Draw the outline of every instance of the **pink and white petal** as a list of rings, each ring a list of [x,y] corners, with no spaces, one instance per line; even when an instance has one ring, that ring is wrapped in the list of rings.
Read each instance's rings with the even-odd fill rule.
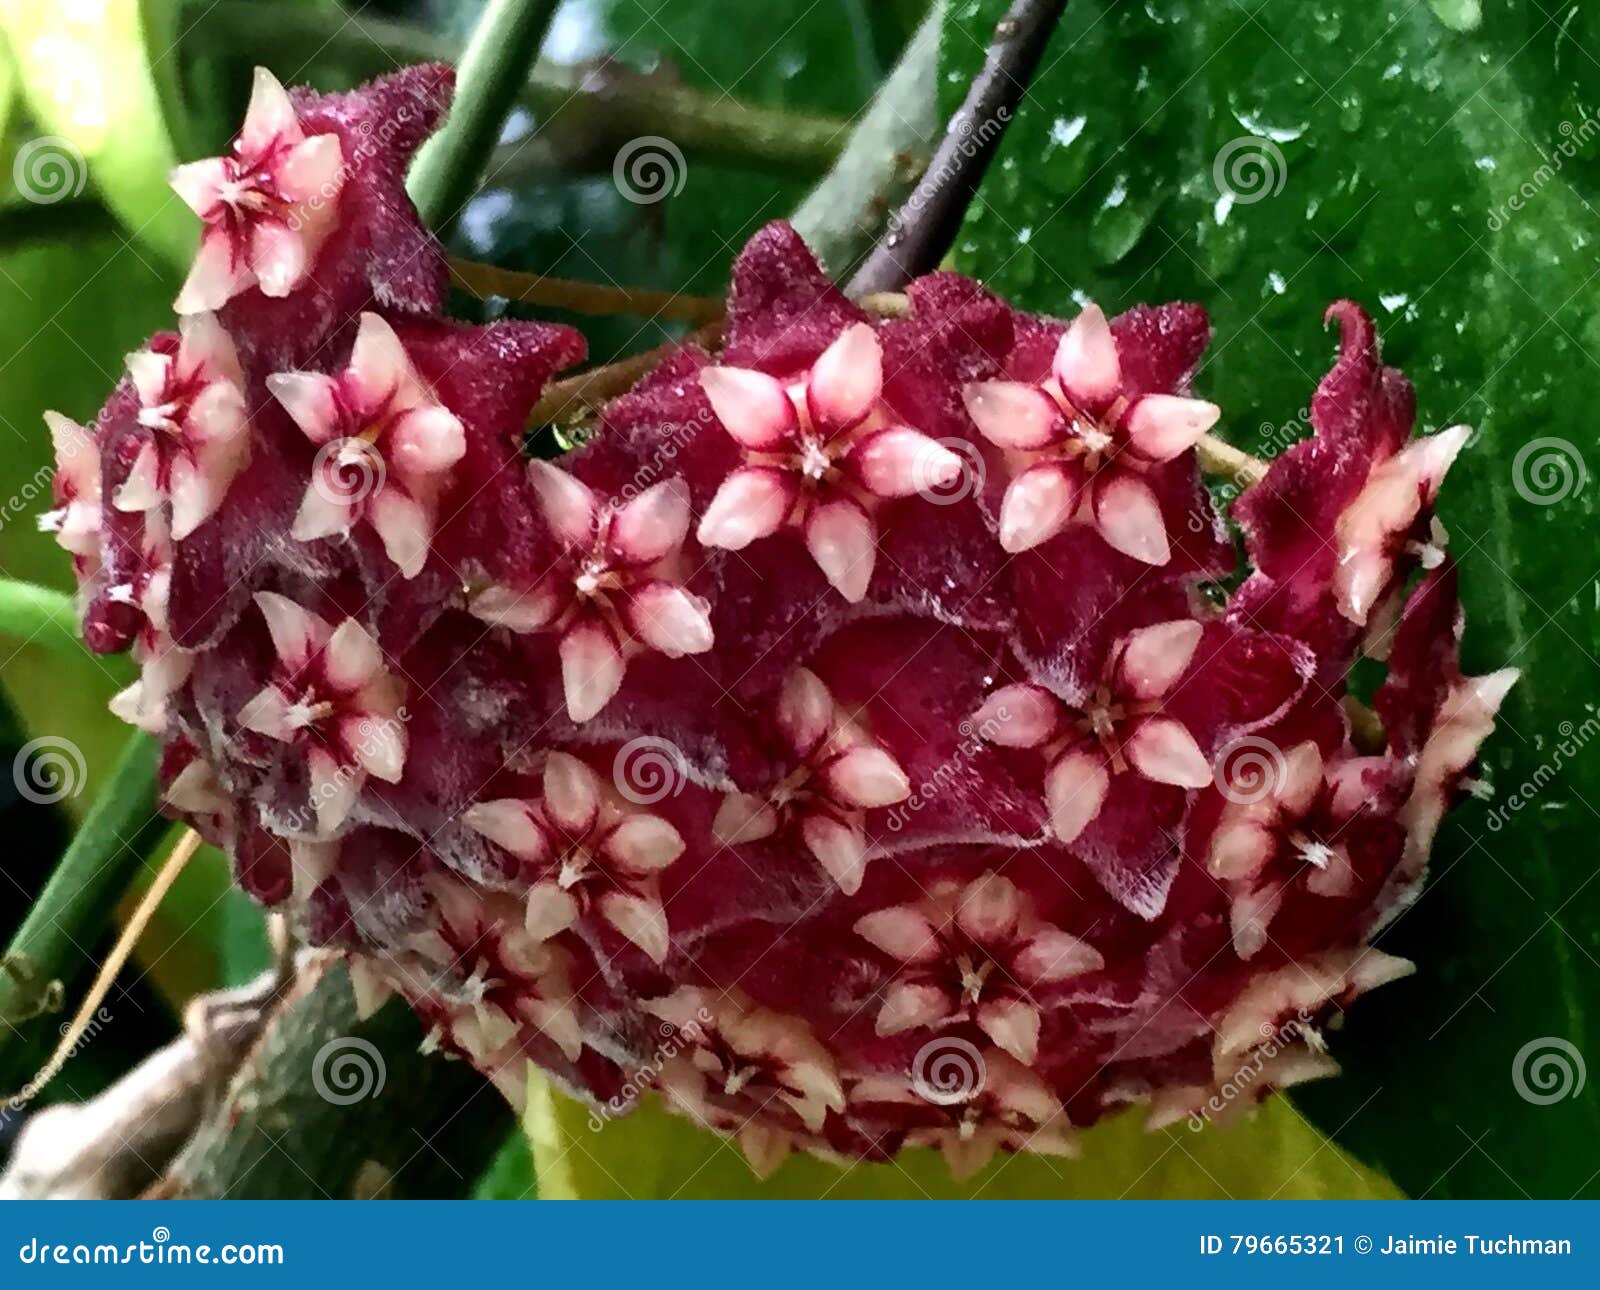
[[[754,1176],[759,1180],[765,1181],[787,1160],[793,1149],[793,1136],[786,1131],[748,1121],[740,1125],[736,1135],[738,1144]]]
[[[1022,913],[1022,899],[1016,887],[1007,879],[991,870],[986,872],[966,886],[957,897],[954,911],[957,924],[970,938],[981,943],[1004,942],[1012,937]]]
[[[243,247],[236,246],[233,237],[220,225],[208,225],[202,234],[196,257],[174,303],[174,310],[180,314],[214,311],[255,283],[255,276]]]
[[[307,488],[291,526],[291,535],[295,540],[304,542],[347,533],[354,523],[358,513],[357,506],[334,491],[332,487],[315,478]]]
[[[854,809],[876,809],[904,801],[910,794],[910,782],[903,769],[893,756],[880,747],[859,744],[827,762],[823,777],[829,793],[834,800]]]
[[[265,383],[268,390],[283,407],[301,430],[315,444],[324,444],[337,437],[342,428],[338,400],[338,386],[334,378],[318,373],[291,371],[268,375]]]
[[[1170,545],[1159,501],[1147,482],[1136,474],[1128,471],[1113,471],[1109,479],[1102,477],[1093,488],[1093,505],[1096,527],[1108,545],[1119,552],[1153,566],[1165,565],[1170,559]]]
[[[125,366],[142,406],[147,409],[156,407],[165,402],[174,361],[170,355],[159,354],[149,350],[140,350],[128,353],[125,357]]]
[[[915,906],[906,905],[885,908],[863,916],[852,925],[855,932],[896,962],[910,964],[931,962],[942,957],[942,948],[935,928],[926,915]]]
[[[840,498],[818,507],[810,514],[805,526],[805,537],[808,550],[830,584],[850,603],[858,603],[865,597],[875,566],[877,554],[877,531],[873,519],[854,501]]]
[[[274,75],[264,67],[257,66],[254,70],[251,95],[243,123],[237,137],[236,149],[240,155],[253,160],[281,142],[296,143],[303,137],[296,114],[286,90]]]
[[[141,512],[150,510],[164,500],[158,477],[159,461],[154,443],[147,440],[140,448],[127,476],[113,497],[116,509],[126,512]]]
[[[1354,893],[1357,883],[1357,876],[1345,846],[1335,845],[1326,849],[1326,863],[1321,867],[1312,866],[1306,874],[1306,889],[1312,894],[1328,898],[1343,898]]]
[[[169,486],[171,505],[171,537],[176,541],[184,540],[219,508],[232,477],[221,468],[209,469],[193,457],[180,454],[172,461],[169,473]]]
[[[276,685],[268,685],[258,692],[240,708],[236,719],[241,727],[280,741],[287,741],[293,738],[297,728],[291,718],[289,702]]]
[[[532,633],[549,626],[559,607],[559,599],[550,583],[541,583],[532,588],[520,589],[507,586],[493,585],[472,594],[468,603],[468,611],[481,621],[519,633]]]
[[[926,495],[949,487],[962,477],[965,466],[963,459],[944,445],[917,430],[905,427],[893,427],[868,434],[853,444],[846,458],[846,465],[870,493],[883,498],[901,498],[921,494]]]
[[[231,453],[249,449],[247,441],[241,443],[247,431],[248,421],[243,393],[239,386],[228,380],[218,379],[207,385],[190,404],[184,422],[185,438],[199,450],[227,450]]]
[[[635,566],[651,564],[677,551],[688,534],[690,521],[690,496],[688,486],[681,477],[675,477],[650,487],[616,511],[608,537],[608,545],[620,563]]]
[[[867,862],[865,838],[858,830],[829,816],[814,814],[805,817],[801,826],[802,837],[807,847],[823,869],[833,880],[843,894],[852,895],[859,891]]]
[[[1016,748],[1031,748],[1043,745],[1053,737],[1058,727],[1062,705],[1054,695],[1035,684],[1022,683],[1005,686],[993,692],[970,718],[969,723],[981,739],[998,746]]]
[[[399,419],[385,448],[395,467],[402,475],[415,478],[442,474],[456,464],[465,454],[466,440],[462,423],[454,413],[439,404],[422,403],[404,413]]]
[[[1189,668],[1205,631],[1201,622],[1190,619],[1179,619],[1134,630],[1125,639],[1117,661],[1117,687],[1128,697],[1146,701],[1160,698],[1168,693]]]
[[[594,771],[582,760],[564,752],[550,752],[547,757],[542,776],[543,792],[543,808],[550,819],[572,837],[582,838],[590,831],[596,820],[600,804],[600,782]]]
[[[1103,955],[1087,942],[1055,927],[1045,927],[1035,933],[1013,961],[1013,969],[1022,980],[1031,983],[1056,982],[1080,975],[1101,970],[1105,965]]]
[[[314,652],[326,644],[333,632],[326,621],[284,596],[274,592],[257,592],[254,599],[264,618],[277,656],[287,670],[294,670],[304,665]]]
[[[244,377],[234,342],[215,314],[201,313],[187,316],[179,320],[180,344],[177,358],[187,372],[198,372],[211,382],[222,381],[237,387],[243,385]]]
[[[249,257],[250,267],[263,294],[273,298],[287,297],[305,279],[309,270],[309,255],[304,236],[284,222],[263,218],[257,222],[249,233]]]
[[[600,899],[599,906],[602,917],[657,964],[664,962],[670,949],[669,931],[664,908],[659,900],[624,892],[607,892]]]
[[[569,718],[575,722],[587,722],[607,705],[621,686],[625,670],[625,662],[617,642],[609,630],[599,623],[587,622],[573,627],[564,634],[559,646],[565,702]]]
[[[793,403],[783,385],[770,375],[745,368],[713,366],[700,371],[700,384],[717,417],[729,435],[746,448],[757,451],[768,451],[778,447],[795,434],[798,428],[798,417]]]
[[[1270,860],[1277,850],[1278,840],[1273,830],[1251,815],[1225,812],[1212,837],[1207,857],[1207,867],[1212,876],[1225,880],[1239,880],[1255,874]]]
[[[656,815],[637,813],[625,817],[610,834],[603,846],[605,853],[627,872],[638,875],[655,873],[669,866],[684,853],[685,843],[680,833],[671,823]]]
[[[347,718],[341,725],[341,736],[355,762],[369,774],[388,783],[398,783],[403,773],[408,746],[406,727],[398,720],[378,715]]]
[[[1109,788],[1109,773],[1102,757],[1088,751],[1072,750],[1063,755],[1050,769],[1045,779],[1045,794],[1053,833],[1061,843],[1072,843],[1099,813]]]
[[[969,415],[983,437],[1000,448],[1018,451],[1035,451],[1059,440],[1068,426],[1058,406],[1037,386],[1011,381],[984,381],[968,385],[963,392],[963,398]]]
[[[299,203],[317,199],[331,203],[343,185],[342,167],[343,163],[341,143],[338,134],[326,133],[304,139],[285,154],[275,170],[274,177],[280,195],[289,203]]]
[[[222,157],[212,157],[175,167],[168,175],[169,186],[192,211],[203,219],[212,213],[220,202],[224,185],[229,182],[228,161]]]
[[[1181,722],[1168,717],[1154,716],[1141,720],[1123,748],[1129,761],[1144,777],[1155,782],[1188,788],[1200,788],[1212,783],[1213,775],[1210,763],[1187,728]]]
[[[778,470],[756,467],[737,469],[725,478],[702,515],[697,531],[697,539],[704,546],[741,551],[752,541],[772,535],[782,526],[796,500],[798,488],[791,475]]]
[[[1018,999],[997,999],[983,1002],[977,1011],[976,1022],[985,1035],[1004,1051],[1026,1065],[1031,1065],[1037,1058],[1041,1018],[1038,1009],[1030,1004]]]
[[[569,549],[586,548],[594,534],[599,516],[598,500],[588,486],[566,471],[544,460],[535,459],[528,463],[528,477],[546,521],[559,541]]]
[[[1212,402],[1162,394],[1150,394],[1136,399],[1127,413],[1126,428],[1133,448],[1139,456],[1154,462],[1167,462],[1193,447],[1220,418],[1220,408]]]
[[[1121,388],[1122,377],[1115,339],[1103,312],[1098,305],[1091,303],[1073,320],[1062,336],[1053,359],[1052,372],[1063,390],[1075,404],[1100,405],[1116,394]]]
[[[806,389],[807,405],[813,425],[830,437],[863,421],[878,402],[882,391],[882,350],[876,333],[869,323],[858,322],[845,329],[818,358],[811,371]]]
[[[529,936],[540,942],[550,939],[573,926],[579,917],[580,910],[575,898],[553,881],[534,883],[526,895],[524,912],[524,929]]]
[[[1232,942],[1235,952],[1240,959],[1249,959],[1267,944],[1269,926],[1282,904],[1284,892],[1282,885],[1269,883],[1258,887],[1248,887],[1234,892],[1231,897],[1229,915]]]
[[[351,351],[348,373],[362,399],[376,405],[402,389],[411,390],[416,382],[414,369],[402,343],[391,325],[377,313],[366,312],[361,314],[356,338]]]
[[[418,502],[394,487],[383,487],[366,499],[367,518],[380,538],[388,557],[398,568],[403,578],[409,579],[418,575],[426,563],[432,541],[433,521],[431,513]]]
[[[628,623],[635,636],[651,648],[670,658],[703,653],[711,649],[714,641],[708,602],[677,585],[662,581],[648,583],[637,588],[628,599],[626,610]]]
[[[824,682],[813,672],[805,668],[796,668],[786,678],[780,691],[776,715],[779,726],[789,747],[797,757],[807,758],[832,729],[835,715],[834,701]]]
[[[528,1017],[562,1052],[568,1061],[575,1061],[580,1057],[583,1047],[583,1032],[575,1010],[570,1002],[539,1000],[530,1001],[523,1005]]]
[[[462,824],[519,859],[534,863],[542,862],[549,857],[549,843],[528,802],[517,799],[497,799],[472,804],[460,816]]]
[[[992,1160],[1005,1133],[1001,1127],[991,1124],[980,1124],[976,1130],[967,1135],[953,1129],[941,1131],[939,1145],[953,1180],[964,1183],[980,1173]]]
[[[1002,548],[1012,555],[1032,549],[1060,533],[1068,524],[1078,508],[1082,493],[1080,480],[1064,466],[1048,462],[1029,467],[1010,482],[1003,497],[999,519],[999,535]]]
[[[712,827],[715,838],[723,845],[736,845],[757,841],[771,836],[777,831],[779,820],[777,812],[766,799],[752,794],[730,792],[724,797],[715,816]]]
[[[1308,740],[1291,747],[1284,755],[1282,774],[1276,787],[1275,796],[1282,810],[1293,816],[1301,816],[1309,809],[1324,785],[1324,768],[1321,754],[1316,742]]]
[[[322,748],[313,747],[307,754],[310,799],[317,818],[319,834],[326,836],[336,831],[347,819],[354,806],[365,778],[362,772],[352,767],[341,766],[333,756]]]
[[[887,989],[875,1022],[876,1033],[881,1036],[894,1036],[910,1030],[934,1026],[945,1020],[952,1012],[951,1001],[945,991],[935,985],[911,982],[895,982]]]

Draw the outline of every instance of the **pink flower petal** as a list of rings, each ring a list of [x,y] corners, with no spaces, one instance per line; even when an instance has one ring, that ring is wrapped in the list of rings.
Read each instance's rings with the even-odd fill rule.
[[[1140,456],[1155,462],[1169,461],[1193,447],[1220,418],[1220,408],[1211,402],[1152,393],[1136,399],[1127,415],[1127,430],[1133,446]]]
[[[270,149],[281,140],[297,143],[302,135],[295,112],[287,92],[275,76],[264,67],[258,66],[254,70],[251,95],[242,126],[237,137],[237,152],[243,156],[253,158]]]
[[[733,472],[724,480],[702,516],[697,531],[697,539],[703,546],[741,551],[753,541],[773,534],[782,526],[794,503],[797,491],[791,477],[780,471],[762,468],[743,468]]]
[[[399,783],[404,770],[408,743],[405,728],[399,720],[375,714],[348,719],[341,729],[341,734],[350,749],[355,761],[369,774],[388,783]]]
[[[629,600],[627,608],[628,624],[636,636],[650,647],[671,658],[703,653],[711,649],[714,641],[707,602],[671,582],[651,582],[636,589]]]
[[[831,585],[850,603],[858,603],[865,597],[875,565],[877,553],[877,535],[875,523],[859,505],[847,499],[839,499],[817,507],[807,521],[805,531],[808,550]]]
[[[766,799],[750,794],[731,792],[723,798],[712,825],[713,834],[720,844],[728,846],[754,842],[771,836],[776,832],[779,822],[777,813]]]
[[[1225,880],[1237,880],[1251,876],[1270,860],[1276,848],[1277,842],[1273,832],[1260,821],[1250,817],[1230,819],[1225,816],[1213,834],[1207,858],[1207,869],[1214,877]]]
[[[461,460],[466,450],[465,434],[459,417],[438,404],[423,404],[408,411],[399,420],[385,449],[396,469],[406,476],[417,478],[442,474]]]
[[[859,890],[867,863],[865,838],[855,829],[837,820],[821,815],[809,815],[802,822],[802,837],[808,849],[844,895],[853,895]]]
[[[785,680],[779,695],[776,717],[791,750],[799,757],[807,757],[829,733],[834,720],[835,704],[826,686],[816,674],[805,668],[796,668]]]
[[[228,181],[228,166],[225,158],[213,157],[178,166],[169,173],[168,182],[172,189],[194,213],[204,218],[210,214],[220,201],[223,185]]]
[[[366,499],[368,519],[382,541],[386,553],[405,579],[414,578],[421,572],[426,562],[432,540],[433,522],[430,513],[417,502],[394,487],[384,487]]]
[[[974,880],[960,893],[955,910],[956,921],[966,934],[978,942],[997,942],[1009,939],[1015,930],[1022,911],[1021,897],[1015,886],[1007,879],[991,870]]]
[[[875,1031],[881,1036],[893,1036],[911,1030],[937,1025],[951,1013],[950,1002],[945,992],[936,986],[916,983],[896,982],[887,989],[875,1022]]]
[[[356,507],[333,492],[330,486],[314,479],[305,492],[291,527],[291,537],[301,542],[347,533],[355,521],[357,513]]]
[[[1036,386],[1008,381],[984,381],[967,386],[963,395],[968,413],[982,435],[997,447],[1019,451],[1037,450],[1057,441],[1065,432],[1066,422],[1058,406]]]
[[[606,706],[621,686],[625,665],[616,641],[608,629],[598,623],[583,623],[564,633],[559,647],[566,707],[570,719],[580,723],[588,721]]]
[[[582,482],[563,469],[544,460],[536,459],[528,462],[528,476],[546,520],[557,539],[570,549],[586,548],[594,536],[599,512],[598,502],[591,490]]]
[[[638,566],[651,564],[677,551],[688,534],[690,519],[690,498],[688,486],[682,478],[675,477],[651,486],[620,508],[613,517],[609,538],[610,547],[622,563]]]
[[[700,374],[700,384],[718,418],[731,437],[748,449],[762,451],[774,450],[795,434],[799,423],[794,405],[782,384],[767,374],[742,367],[706,367]]]
[[[1109,787],[1109,774],[1102,758],[1085,751],[1069,751],[1050,768],[1045,781],[1046,800],[1050,814],[1052,832],[1061,843],[1072,843],[1099,813]]]
[[[174,308],[180,315],[219,309],[237,294],[254,284],[255,276],[247,257],[235,254],[234,240],[220,225],[208,225],[202,234],[196,258],[174,304]]]
[[[309,270],[309,255],[305,240],[300,233],[280,222],[260,219],[249,233],[249,265],[263,295],[274,298],[286,297],[305,280]]]
[[[241,727],[280,741],[287,741],[293,738],[297,728],[291,718],[289,702],[276,685],[269,684],[259,691],[241,707],[236,718]]]
[[[609,892],[602,896],[599,905],[602,916],[620,933],[639,948],[654,962],[659,964],[665,961],[670,947],[669,932],[665,911],[660,901],[629,893]]]
[[[1036,1007],[1020,1000],[1010,999],[999,999],[985,1002],[979,1008],[976,1018],[979,1028],[1000,1048],[1026,1065],[1030,1065],[1037,1059],[1040,1028],[1040,1014]]]
[[[317,818],[319,834],[326,836],[336,832],[344,823],[353,809],[361,789],[362,773],[342,765],[324,749],[314,746],[307,752],[307,763],[310,800]]]
[[[565,931],[576,923],[580,912],[576,900],[555,882],[541,882],[533,885],[527,893],[524,911],[524,931],[536,941],[545,941]]]
[[[153,443],[148,441],[142,445],[128,474],[113,498],[116,509],[128,512],[144,512],[159,504],[164,498],[157,479],[158,466],[157,452]]]
[[[1035,983],[1055,982],[1103,969],[1105,965],[1103,957],[1092,945],[1077,937],[1053,927],[1047,927],[1035,934],[1014,961],[1013,967],[1024,981]]]
[[[1082,490],[1078,481],[1064,466],[1053,463],[1042,463],[1026,470],[1011,481],[1002,500],[999,524],[1001,547],[1012,555],[1034,548],[1060,533],[1071,520],[1079,505]]]
[[[1091,303],[1073,321],[1062,336],[1055,354],[1052,368],[1055,378],[1075,404],[1098,405],[1108,400],[1120,390],[1122,378],[1116,343],[1106,318],[1099,306]]]
[[[897,906],[875,911],[857,920],[853,926],[855,932],[896,962],[908,964],[930,962],[939,958],[943,952],[934,927],[922,912],[911,906]]]
[[[281,161],[275,175],[279,192],[286,201],[293,203],[324,202],[331,213],[334,199],[342,186],[342,145],[337,134],[328,133],[310,137],[293,147]],[[309,209],[298,212],[302,219],[315,218]]]
[[[992,693],[972,716],[970,724],[981,739],[1002,747],[1023,748],[1037,747],[1047,742],[1057,730],[1061,702],[1041,687],[1025,683],[1006,686]]]
[[[1114,549],[1142,562],[1157,566],[1166,564],[1170,558],[1170,547],[1159,501],[1151,488],[1142,478],[1128,471],[1115,471],[1110,478],[1099,480],[1093,490],[1094,510],[1097,528],[1107,543]]]
[[[531,633],[549,626],[559,606],[558,597],[546,582],[533,587],[521,590],[507,586],[490,586],[472,594],[468,604],[469,613],[483,622],[519,633]]]
[[[1212,782],[1212,770],[1209,762],[1189,731],[1182,723],[1171,718],[1156,716],[1141,721],[1125,746],[1127,758],[1142,775],[1155,782],[1190,788],[1204,787]]]
[[[464,825],[518,858],[530,862],[540,862],[549,855],[549,845],[543,830],[539,826],[528,803],[515,799],[502,799],[476,803],[466,809],[460,817]]]
[[[587,764],[568,753],[552,752],[547,757],[542,777],[544,810],[555,823],[573,837],[583,837],[593,826],[599,809],[600,787],[597,776]]]
[[[1203,625],[1197,620],[1180,619],[1135,630],[1126,637],[1118,659],[1117,670],[1118,684],[1130,698],[1153,700],[1166,695],[1189,668],[1204,633]]]
[[[642,875],[656,872],[669,866],[683,854],[685,846],[682,836],[672,824],[658,816],[638,812],[623,819],[612,832],[605,843],[605,851],[629,872]]]
[[[270,592],[257,592],[254,599],[265,620],[278,658],[287,670],[294,670],[303,666],[314,652],[322,647],[331,637],[331,629],[325,621],[282,595]]]
[[[965,468],[963,459],[944,445],[914,429],[897,427],[866,435],[852,446],[846,462],[868,491],[883,498],[900,498],[920,494],[927,495],[948,488],[961,478]]]
[[[324,664],[329,685],[337,691],[354,693],[370,680],[382,669],[383,655],[378,643],[357,620],[348,617],[334,630],[325,647]]]
[[[863,322],[847,327],[824,351],[813,366],[807,386],[807,404],[813,424],[821,430],[834,433],[857,425],[871,412],[881,396],[883,378],[881,346],[871,325]]]
[[[306,372],[280,372],[266,377],[266,387],[310,440],[319,445],[330,441],[340,432],[340,424],[337,381],[323,374]]]
[[[903,769],[892,756],[880,748],[857,745],[828,764],[826,776],[833,798],[855,809],[872,809],[887,806],[904,800],[910,793],[910,783]]]

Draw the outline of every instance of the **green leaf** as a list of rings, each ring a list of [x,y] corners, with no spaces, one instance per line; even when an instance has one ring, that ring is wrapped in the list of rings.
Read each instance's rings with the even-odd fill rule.
[[[1579,106],[1597,101],[1600,67],[1589,54],[1600,18],[1576,5],[1557,22],[1534,0],[1484,7],[1459,3],[1296,6],[1175,0],[1132,6],[1073,3],[957,241],[955,263],[1030,307],[1068,314],[1087,296],[1114,310],[1144,299],[1197,298],[1210,308],[1217,334],[1198,384],[1224,407],[1227,438],[1268,454],[1307,432],[1301,409],[1333,354],[1319,314],[1330,299],[1353,295],[1378,317],[1388,357],[1416,381],[1423,428],[1468,421],[1479,429],[1445,490],[1441,511],[1462,567],[1469,671],[1514,664],[1525,670],[1484,759],[1497,796],[1457,810],[1440,837],[1426,894],[1380,938],[1382,947],[1418,961],[1419,975],[1359,1003],[1333,1047],[1348,1072],[1295,1098],[1357,1156],[1381,1166],[1409,1193],[1433,1196],[1600,1196],[1600,1079],[1579,1076],[1600,1054],[1600,894],[1592,845],[1600,802],[1600,750],[1588,746],[1600,684],[1600,594],[1592,568],[1597,483],[1575,484],[1600,466],[1592,411],[1600,397],[1600,333],[1592,303],[1600,124]],[[940,84],[957,96],[1003,3],[961,4]]]
[[[1082,1158],[1067,1161],[1034,1155],[1001,1156],[972,1180],[954,1183],[941,1156],[926,1150],[906,1151],[892,1163],[840,1166],[810,1157],[791,1156],[765,1182],[755,1178],[736,1146],[660,1109],[651,1094],[627,1117],[596,1123],[590,1108],[560,1095],[537,1073],[531,1079],[525,1127],[532,1142],[540,1196],[552,1199],[800,1199],[1275,1198],[1392,1198],[1398,1194],[1388,1181],[1354,1162],[1296,1114],[1284,1100],[1275,1098],[1236,1128],[1192,1133],[1183,1126],[1145,1135],[1137,1113],[1116,1118],[1082,1134]]]

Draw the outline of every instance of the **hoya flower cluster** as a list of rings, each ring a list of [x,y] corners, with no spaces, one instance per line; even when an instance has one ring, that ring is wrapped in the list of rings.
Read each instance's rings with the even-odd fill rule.
[[[60,463],[53,523],[81,578],[85,637],[97,651],[134,649],[142,675],[115,708],[162,738],[167,805],[231,855],[240,885],[318,944],[346,950],[363,993],[397,990],[431,1024],[435,1043],[466,1056],[518,1101],[533,1062],[570,1093],[602,1103],[649,1081],[671,1107],[738,1141],[761,1171],[796,1149],[871,1160],[930,1145],[966,1174],[1000,1151],[1073,1152],[1074,1130],[1138,1102],[1158,1126],[1202,1109],[1247,1065],[1252,1096],[1332,1071],[1317,1027],[1356,996],[1411,969],[1368,942],[1419,889],[1432,840],[1514,676],[1461,674],[1455,576],[1432,505],[1465,430],[1413,438],[1413,394],[1355,304],[1334,304],[1340,354],[1312,400],[1313,437],[1282,454],[1232,508],[1252,570],[1227,597],[1239,552],[1201,482],[1195,447],[1222,414],[1190,387],[1210,335],[1202,309],[1180,303],[1059,320],[1020,313],[970,280],[941,272],[911,284],[903,317],[874,317],[836,290],[789,227],[764,228],[734,264],[726,340],[718,354],[686,345],[599,414],[592,439],[553,461],[524,454],[528,418],[549,376],[584,356],[575,332],[535,323],[457,324],[443,316],[446,259],[403,195],[404,167],[449,102],[449,71],[419,66],[345,96],[288,93],[263,72],[232,155],[180,168],[173,183],[205,224],[175,333],[154,336],[90,427],[51,417]],[[1359,654],[1388,659],[1373,705],[1383,733],[1354,743],[1345,680]]]

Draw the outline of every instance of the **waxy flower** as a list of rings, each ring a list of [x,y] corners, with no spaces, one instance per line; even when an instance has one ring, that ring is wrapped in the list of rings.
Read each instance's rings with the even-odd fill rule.
[[[728,846],[786,835],[805,847],[844,894],[854,894],[860,887],[869,855],[863,816],[867,810],[894,805],[910,796],[910,784],[901,766],[838,707],[821,679],[807,669],[797,669],[785,682],[777,702],[776,723],[797,765],[784,779],[763,794],[730,793],[723,802],[712,828],[719,839]]]
[[[864,598],[876,564],[878,541],[874,499],[902,498],[950,486],[963,475],[963,460],[948,448],[915,429],[897,423],[883,403],[882,351],[877,334],[868,323],[847,326],[807,371],[787,382],[755,369],[722,366],[704,369],[699,380],[724,429],[742,446],[744,463],[724,480],[699,522],[698,539],[703,545],[739,551],[792,522],[801,525],[810,554],[833,587],[852,604]]]
[[[111,598],[136,607],[145,619],[132,646],[132,655],[140,667],[140,678],[114,695],[108,706],[111,712],[128,723],[157,735],[165,731],[170,700],[192,673],[194,655],[176,645],[169,632],[167,605],[171,576],[172,544],[159,511],[150,514],[144,529],[138,576],[134,582],[111,589]]]
[[[1017,472],[1005,491],[999,519],[1001,545],[1007,552],[1023,552],[1052,538],[1078,515],[1093,523],[1107,543],[1120,552],[1151,565],[1164,565],[1170,558],[1170,546],[1158,496],[1142,473],[1191,449],[1221,415],[1216,404],[1168,394],[1127,394],[1115,337],[1101,309],[1088,305],[1061,337],[1050,376],[1037,384],[1008,381],[977,382],[964,391],[967,409],[982,435],[1013,458]]]
[[[659,964],[670,950],[668,925],[659,890],[659,873],[682,855],[685,841],[669,822],[645,811],[627,809],[586,763],[567,753],[551,752],[544,763],[541,799],[504,798],[478,802],[462,813],[462,822],[521,862],[520,875],[533,881],[526,898],[525,927],[530,936],[541,941],[557,935],[594,912]]]
[[[971,1021],[998,1046],[1027,1066],[1038,1056],[1041,1015],[1030,989],[1103,968],[1103,957],[1087,942],[1038,919],[1013,883],[991,870],[964,886],[952,882],[937,883],[921,902],[873,911],[856,922],[853,930],[903,968],[885,991],[875,1025],[880,1036]]]
[[[180,343],[173,354],[144,350],[129,354],[126,365],[139,399],[138,425],[148,433],[127,476],[114,495],[113,504],[124,512],[149,512],[164,502],[171,507],[171,537],[181,542],[214,513],[249,456],[249,431],[239,361],[233,343],[212,313],[196,313],[180,320]]]
[[[434,533],[439,496],[466,447],[461,420],[436,401],[415,370],[393,328],[377,314],[364,313],[346,370],[336,376],[307,372],[273,373],[266,385],[319,451],[291,533],[301,542],[346,533],[363,518],[376,530],[386,553],[406,579],[415,577],[425,565]]]
[[[1212,781],[1211,764],[1184,723],[1163,713],[1164,699],[1189,669],[1204,634],[1200,621],[1177,620],[1132,631],[1116,645],[1107,661],[1101,682],[1087,697],[1072,705],[1031,682],[1007,686],[993,693],[971,720],[1001,746],[1041,749],[1049,764],[1045,787],[1053,833],[1061,842],[1072,843],[1098,814],[1114,775],[1132,771],[1155,783],[1199,789]]]
[[[672,658],[707,652],[714,644],[707,603],[681,585],[686,572],[680,552],[690,524],[688,491],[680,479],[665,480],[621,504],[603,501],[578,478],[544,461],[529,462],[529,477],[547,523],[562,552],[554,567],[531,588],[485,587],[471,596],[470,611],[481,620],[519,632],[558,632],[566,708],[573,722],[589,721],[609,703],[621,685],[629,654],[647,648]]]
[[[53,486],[54,508],[38,516],[39,529],[56,534],[56,543],[73,556],[74,569],[80,582],[88,580],[99,568],[101,539],[101,459],[94,432],[57,412],[48,411],[43,415],[51,436],[55,463]]]
[[[334,199],[342,184],[342,151],[337,134],[305,136],[287,92],[269,71],[257,67],[247,115],[230,154],[180,166],[170,175],[173,190],[205,222],[199,252],[174,306],[181,315],[214,310],[253,285],[273,298],[287,295],[305,279],[338,212]]]
[[[276,661],[270,681],[236,714],[239,726],[289,746],[305,766],[310,801],[320,834],[331,834],[344,824],[369,774],[391,784],[400,781],[407,754],[402,682],[385,669],[382,651],[370,634],[354,619],[346,619],[336,628],[282,595],[262,591],[254,597],[270,633]]]

